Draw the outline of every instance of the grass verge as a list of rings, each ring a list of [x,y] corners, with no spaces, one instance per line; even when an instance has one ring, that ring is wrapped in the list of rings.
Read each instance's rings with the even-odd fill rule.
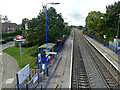
[[[36,57],[29,56],[27,52],[28,50],[28,48],[23,48],[22,46],[22,52],[24,52],[23,56],[22,54],[22,59],[23,67],[27,65],[28,64],[30,64],[30,68],[34,68],[36,64],[35,61],[36,61]],[[21,65],[20,50],[19,47],[12,46],[12,47],[7,48],[2,51],[12,56],[17,60],[19,67],[20,68],[22,68]]]

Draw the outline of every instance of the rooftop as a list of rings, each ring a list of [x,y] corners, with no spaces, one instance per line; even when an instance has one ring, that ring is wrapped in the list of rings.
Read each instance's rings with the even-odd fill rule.
[[[56,44],[52,43],[47,43],[47,49],[49,49],[49,50],[53,48]],[[38,49],[42,49],[43,47],[43,49],[46,48],[46,43],[38,47]]]

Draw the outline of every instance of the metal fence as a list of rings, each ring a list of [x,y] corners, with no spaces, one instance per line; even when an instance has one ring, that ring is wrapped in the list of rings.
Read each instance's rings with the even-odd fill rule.
[[[118,53],[118,44],[111,41],[108,42],[110,43],[105,45],[107,47],[116,53]],[[94,39],[104,45],[104,42],[104,41],[101,40],[93,36],[88,34],[87,32],[86,35]]]
[[[43,79],[43,75],[41,70],[34,70],[36,71],[32,74],[34,75],[31,75],[31,79],[27,82],[29,83],[23,84],[18,84],[17,86],[17,84],[14,86],[15,90],[24,90],[35,89],[38,85]]]
[[[69,35],[68,33],[67,35],[62,41],[58,47],[56,48],[56,52],[58,52],[64,44],[64,43],[68,37]]]

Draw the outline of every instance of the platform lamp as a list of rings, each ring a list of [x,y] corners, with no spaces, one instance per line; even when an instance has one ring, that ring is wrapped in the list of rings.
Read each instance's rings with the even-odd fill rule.
[[[92,39],[93,37],[93,31],[94,25],[94,21],[89,21],[92,22]]]
[[[105,16],[105,32],[103,36],[104,38],[104,47],[106,44],[106,30],[107,18]],[[101,17],[101,19],[104,19],[104,17]]]
[[[116,39],[116,46],[115,53],[117,53],[117,41],[119,34],[119,25],[120,13],[115,16],[118,16],[118,26]]]
[[[47,5],[49,4],[56,5],[61,3],[47,3],[45,6],[45,10],[46,22],[46,53],[47,51]],[[48,64],[47,66],[47,77],[48,75]],[[46,56],[46,58],[47,58],[47,57]]]
[[[61,3],[48,3],[45,5],[45,9],[46,21],[46,50],[47,48],[47,5],[49,4],[56,5]]]

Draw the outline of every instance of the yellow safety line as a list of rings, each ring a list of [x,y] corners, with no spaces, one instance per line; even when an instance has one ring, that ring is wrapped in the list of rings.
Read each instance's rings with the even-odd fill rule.
[[[60,66],[58,74],[55,82],[53,90],[55,90],[58,79],[62,66],[64,60],[68,47],[67,47],[65,51],[64,56],[62,60],[61,66]],[[70,38],[71,40],[71,35]],[[68,44],[69,46],[69,43]]]
[[[97,45],[97,43],[93,41],[96,45],[105,51],[116,60],[120,63],[120,62],[117,58],[113,56],[107,51],[101,47],[102,46]]]

